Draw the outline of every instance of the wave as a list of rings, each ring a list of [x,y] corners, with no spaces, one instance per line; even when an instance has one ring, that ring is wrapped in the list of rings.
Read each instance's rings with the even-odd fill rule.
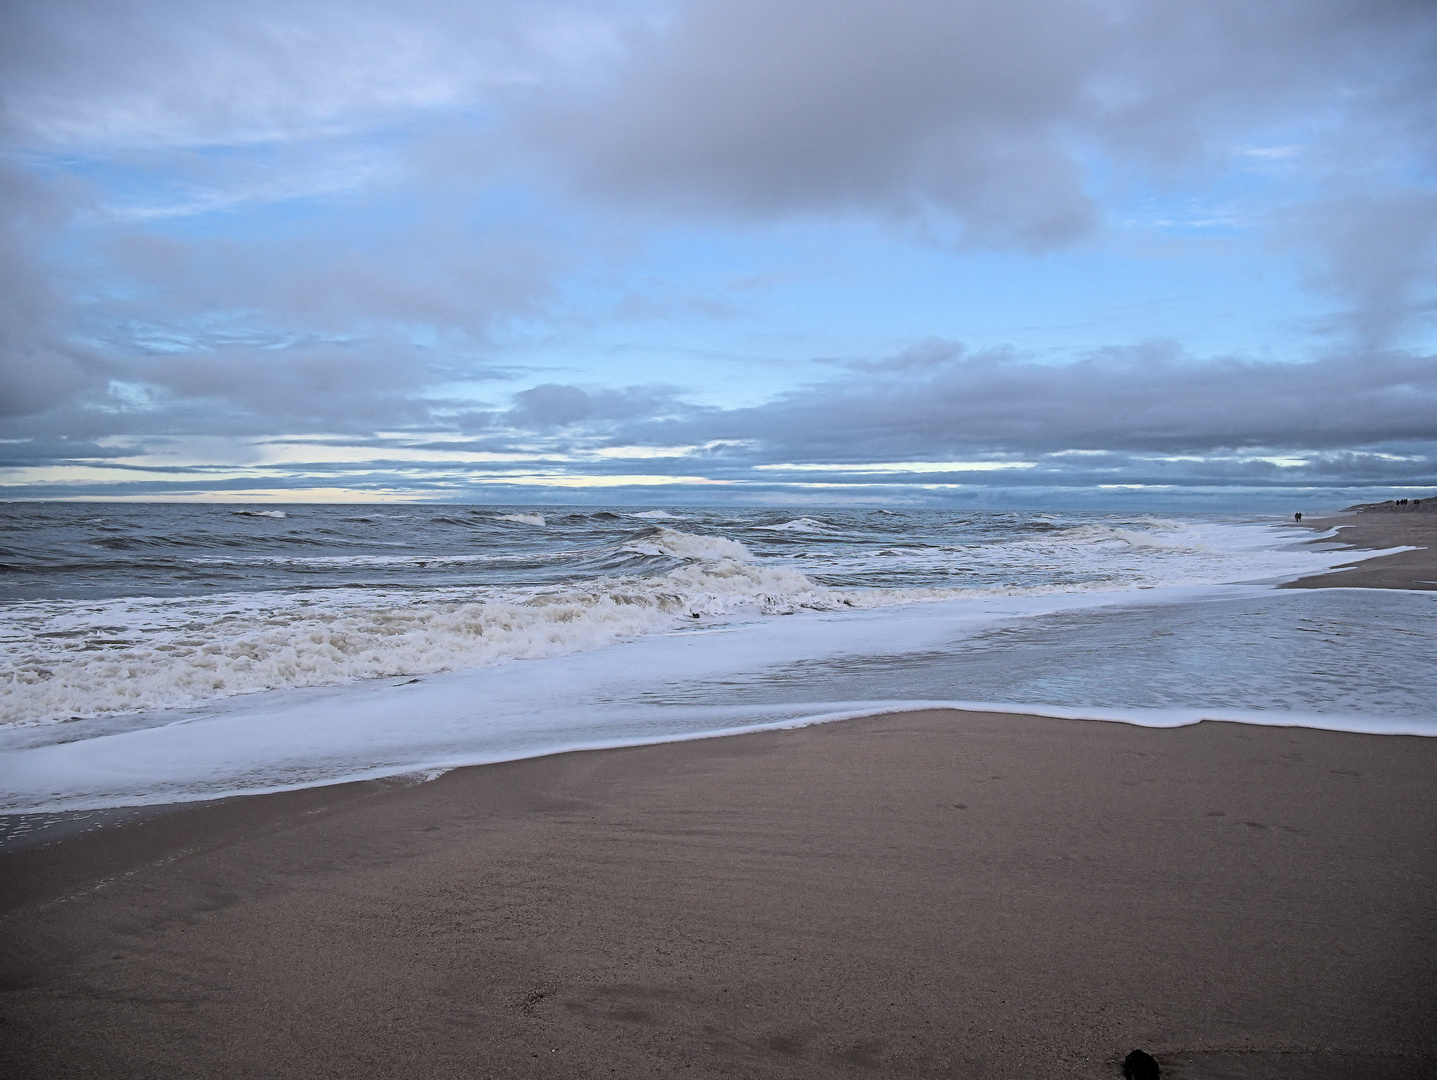
[[[546,526],[546,520],[543,514],[537,513],[516,513],[510,514],[498,515],[492,520],[537,526]]]
[[[410,555],[406,554],[310,556],[243,556],[229,557],[217,556],[193,557],[183,560],[195,566],[212,567],[280,567],[341,569],[366,567],[371,568],[399,567],[412,568],[455,566],[516,561],[528,562],[536,559],[534,555],[511,555],[482,553],[463,555]]]
[[[644,555],[657,555],[686,560],[710,561],[728,559],[747,561],[754,559],[752,553],[740,542],[724,537],[685,533],[664,527],[660,527],[650,533],[625,545],[625,550]]]
[[[796,519],[776,524],[755,526],[756,530],[778,532],[823,533],[827,533],[832,531],[829,527],[820,522],[808,517],[801,517]]]
[[[1189,532],[1171,524],[1154,522],[1148,523],[1149,529],[1145,531],[1109,525],[1088,525],[1058,530],[1059,537],[1068,541],[1098,544],[1107,543],[1123,544],[1130,548],[1154,551],[1186,552],[1205,554],[1218,554],[1213,548],[1195,539]]]
[[[286,519],[288,515],[285,512],[276,510],[260,510],[243,509],[239,510],[233,510],[229,512],[238,516],[261,518]]]
[[[9,660],[0,670],[0,722],[14,723],[197,706],[221,698],[275,688],[341,684],[385,676],[424,674],[573,652],[691,624],[698,617],[786,614],[802,610],[832,610],[852,601],[792,570],[722,558],[692,562],[669,573],[504,595],[495,590],[480,599],[415,601],[404,595],[356,589],[349,597],[307,601],[262,594],[169,601],[138,599],[82,606],[42,602],[14,606]]]

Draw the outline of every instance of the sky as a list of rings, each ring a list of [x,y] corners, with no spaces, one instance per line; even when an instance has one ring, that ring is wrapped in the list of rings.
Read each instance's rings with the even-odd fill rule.
[[[0,0],[0,498],[802,505],[1290,511],[1437,493],[1437,7],[1426,0],[456,0],[249,0]]]

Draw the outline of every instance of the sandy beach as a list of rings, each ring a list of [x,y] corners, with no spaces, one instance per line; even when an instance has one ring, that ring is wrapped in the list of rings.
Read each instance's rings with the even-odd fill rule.
[[[1290,588],[1344,587],[1437,590],[1437,497],[1404,506],[1388,503],[1369,505],[1354,512],[1303,521],[1304,525],[1323,531],[1338,528],[1338,535],[1327,542],[1353,549],[1377,550],[1408,545],[1416,549],[1355,563],[1327,574],[1300,579],[1281,587]]]
[[[1116,1077],[1130,1048],[1150,1050],[1170,1077],[1429,1077],[1437,1068],[1437,741],[1208,722],[1172,731],[1001,714],[933,711],[885,715],[798,730],[565,755],[453,771],[436,779],[353,784],[172,809],[0,856],[0,924],[3,935],[0,1062],[5,1076],[32,1077]],[[1433,515],[1357,514],[1341,539],[1360,546],[1424,545]],[[1313,583],[1432,588],[1431,547]]]

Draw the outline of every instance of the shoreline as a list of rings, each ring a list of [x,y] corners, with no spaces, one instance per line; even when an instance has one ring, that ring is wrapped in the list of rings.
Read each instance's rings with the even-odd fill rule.
[[[1133,1045],[1156,1053],[1167,1077],[1428,1075],[1437,1064],[1437,927],[1430,898],[1437,889],[1437,744],[1430,739],[1213,723],[1167,730],[1006,714],[915,711],[705,740],[573,753],[456,770],[428,783],[370,782],[221,800],[0,857],[0,919],[7,928],[0,1058],[26,1077],[375,1075],[502,1076],[830,1075],[1112,1077]]]
[[[1418,722],[1375,717],[1365,730],[1348,719],[1316,714],[1192,706],[1160,710],[1121,709],[1099,706],[1084,708],[986,702],[919,702],[903,708],[887,704],[869,711],[854,711],[832,717],[780,722],[690,734],[558,748],[507,758],[436,767],[407,768],[401,772],[320,782],[271,790],[251,791],[183,801],[154,802],[93,808],[0,812],[0,861],[7,855],[43,848],[117,828],[144,824],[158,818],[228,806],[248,801],[291,798],[322,791],[365,791],[424,784],[456,771],[491,768],[575,754],[594,754],[802,730],[808,728],[933,712],[1014,717],[1063,723],[1110,724],[1156,731],[1174,731],[1208,724],[1359,735],[1363,737],[1437,739],[1437,732]],[[1156,711],[1186,715],[1166,723],[1145,723],[1133,714]]]

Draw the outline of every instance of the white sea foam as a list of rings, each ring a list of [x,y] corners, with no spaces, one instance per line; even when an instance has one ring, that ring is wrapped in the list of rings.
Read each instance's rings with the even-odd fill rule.
[[[516,513],[512,514],[497,515],[494,520],[537,526],[546,526],[546,519],[541,513]]]
[[[261,510],[243,509],[231,511],[234,514],[241,516],[260,518],[284,519],[288,516],[285,512],[277,510]]]
[[[659,520],[678,520],[679,516],[664,510],[658,509],[632,513],[627,516],[638,519]]]

